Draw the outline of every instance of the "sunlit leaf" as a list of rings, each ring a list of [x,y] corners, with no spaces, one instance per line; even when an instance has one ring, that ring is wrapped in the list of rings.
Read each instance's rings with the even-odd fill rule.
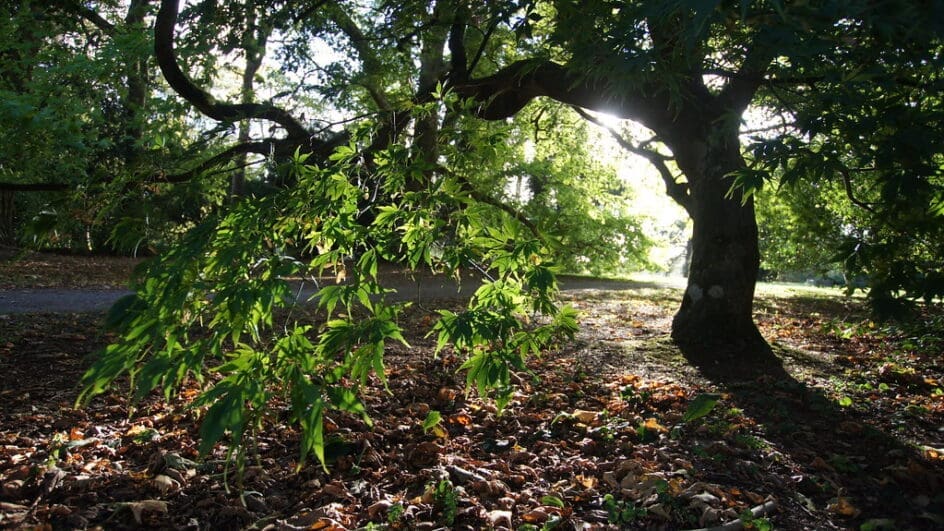
[[[689,405],[683,417],[683,422],[690,422],[708,415],[716,405],[720,399],[722,395],[713,393],[704,393],[696,396]]]

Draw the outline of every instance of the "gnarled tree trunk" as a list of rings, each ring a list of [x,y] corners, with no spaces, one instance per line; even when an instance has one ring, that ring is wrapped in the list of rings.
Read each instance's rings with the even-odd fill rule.
[[[672,336],[679,343],[695,345],[722,344],[733,346],[760,345],[764,343],[752,319],[752,302],[759,266],[757,228],[752,198],[743,199],[739,191],[730,192],[732,180],[729,174],[744,167],[736,129],[728,130],[716,125],[701,138],[673,147],[679,165],[689,180],[690,192],[690,211],[693,221],[692,251],[687,286],[681,305],[673,321]]]

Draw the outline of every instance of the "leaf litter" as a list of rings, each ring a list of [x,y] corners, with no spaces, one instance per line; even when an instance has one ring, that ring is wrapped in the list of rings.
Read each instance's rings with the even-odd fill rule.
[[[169,402],[154,394],[133,408],[119,391],[96,399],[87,409],[73,410],[77,380],[88,364],[88,355],[110,339],[97,331],[102,315],[78,314],[6,316],[0,322],[0,526],[10,528],[155,528],[356,529],[510,528],[521,529],[694,529],[734,523],[745,529],[939,528],[944,522],[944,433],[941,353],[933,339],[914,331],[870,326],[862,308],[839,299],[761,298],[758,320],[783,370],[723,376],[693,367],[666,337],[678,292],[586,292],[572,297],[583,314],[579,339],[531,360],[528,373],[517,374],[516,397],[500,416],[492,403],[466,395],[460,360],[447,349],[434,358],[432,340],[423,337],[433,314],[417,306],[403,317],[412,349],[394,345],[386,352],[389,391],[375,380],[365,395],[373,426],[356,416],[333,414],[326,424],[328,473],[314,462],[297,469],[299,433],[276,409],[271,427],[255,434],[253,451],[241,478],[231,473],[224,445],[205,458],[198,457],[199,411],[187,406],[198,388],[187,388]]]

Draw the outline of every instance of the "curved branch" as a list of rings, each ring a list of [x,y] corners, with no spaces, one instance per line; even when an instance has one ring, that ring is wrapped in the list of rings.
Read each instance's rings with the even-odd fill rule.
[[[545,240],[545,238],[536,224],[525,216],[525,214],[509,205],[492,198],[486,194],[476,190],[472,183],[462,176],[455,173],[440,165],[435,169],[442,173],[454,177],[460,184],[464,186],[470,197],[476,201],[495,207],[511,216],[527,228],[537,238],[541,240]]]
[[[691,198],[688,184],[677,182],[674,176],[666,164],[671,158],[650,149],[635,145],[625,139],[617,131],[603,123],[580,107],[572,106],[575,112],[585,119],[608,131],[622,148],[644,158],[656,168],[662,178],[666,188],[666,194],[679,204],[691,215]]]
[[[50,7],[61,9],[67,13],[78,17],[90,23],[100,30],[107,34],[112,34],[115,30],[115,26],[103,17],[96,11],[80,2],[70,0],[62,2],[54,2]]]
[[[299,121],[282,109],[268,104],[251,103],[237,104],[219,103],[211,95],[195,85],[181,69],[177,61],[174,46],[174,28],[177,21],[179,0],[162,0],[155,24],[155,55],[159,66],[170,87],[205,115],[218,121],[231,122],[247,119],[263,119],[271,121],[283,127],[290,137],[300,138],[309,136],[309,132]]]
[[[542,59],[529,59],[515,62],[489,77],[471,80],[456,87],[461,96],[472,98],[481,102],[477,113],[480,118],[491,120],[503,119],[514,115],[536,97],[545,96],[563,103],[610,113],[628,119],[639,121],[657,132],[667,129],[675,119],[670,110],[669,95],[664,91],[649,90],[642,87],[614,90],[604,82],[596,81],[573,71],[566,66]]]
[[[838,170],[842,177],[845,193],[851,203],[874,214],[876,212],[872,205],[857,198],[854,193],[852,185],[852,178],[848,169],[841,165]]]

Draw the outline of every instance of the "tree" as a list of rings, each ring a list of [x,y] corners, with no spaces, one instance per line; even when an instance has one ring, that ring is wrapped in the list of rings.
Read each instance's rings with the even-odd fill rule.
[[[573,106],[604,111],[637,121],[655,132],[644,150],[665,175],[668,193],[688,210],[695,224],[688,290],[673,325],[673,338],[685,343],[762,343],[750,314],[759,261],[752,192],[776,168],[788,168],[792,179],[829,168],[829,178],[866,179],[887,190],[887,201],[913,202],[910,192],[922,188],[920,202],[934,201],[940,185],[940,155],[933,140],[940,129],[940,23],[923,13],[940,13],[940,3],[930,1],[920,10],[912,3],[874,4],[850,1],[807,3],[785,6],[778,2],[641,3],[501,2],[475,7],[442,1],[376,5],[378,20],[365,19],[371,38],[349,14],[359,9],[326,1],[296,16],[308,32],[346,41],[363,67],[350,81],[364,87],[374,110],[388,117],[377,144],[398,140],[409,120],[402,119],[402,94],[390,94],[391,73],[408,69],[410,57],[420,65],[415,90],[408,98],[415,104],[427,102],[437,82],[480,104],[471,113],[491,121],[512,116],[537,97],[548,97]],[[262,104],[221,105],[189,81],[177,63],[172,46],[176,4],[163,1],[157,29],[157,58],[171,87],[211,118],[227,121],[247,118],[268,119],[287,131],[285,138],[239,145],[236,150],[268,151],[270,145],[283,157],[301,145],[322,161],[347,135],[314,138],[304,125],[276,106]],[[752,142],[750,166],[742,153],[743,115],[752,105],[765,107],[783,122],[777,135]],[[415,142],[432,162],[439,125],[431,114],[415,122]],[[886,122],[887,136],[879,145],[862,139],[872,125]],[[516,48],[512,53],[489,48],[507,32],[514,32]],[[680,172],[677,176],[666,167],[669,157]],[[427,23],[407,24],[408,14]],[[671,156],[654,151],[651,146],[663,146]],[[917,129],[933,132],[915,138]]]
[[[152,4],[149,0],[134,0],[127,2],[100,2],[91,6],[77,2],[10,2],[3,4],[2,48],[4,61],[0,75],[0,90],[5,104],[0,108],[0,189],[3,195],[3,234],[12,242],[17,238],[28,244],[99,251],[107,249],[138,250],[162,238],[168,223],[192,221],[194,197],[207,198],[205,182],[173,188],[159,184],[167,181],[168,163],[196,144],[212,149],[212,141],[192,137],[182,126],[186,111],[175,99],[158,91],[149,22]],[[171,146],[164,140],[168,138],[180,139]]]
[[[705,2],[439,1],[375,2],[321,1],[305,6],[270,0],[256,13],[283,43],[277,54],[294,89],[262,101],[231,103],[211,94],[212,67],[199,78],[188,74],[187,57],[179,53],[177,25],[202,8],[211,16],[219,2],[196,2],[181,16],[178,0],[162,0],[155,21],[155,59],[169,88],[222,129],[247,120],[267,122],[271,134],[232,145],[193,164],[172,180],[195,179],[248,153],[269,157],[268,191],[211,214],[150,266],[150,276],[138,282],[138,293],[117,306],[110,321],[124,334],[87,375],[85,399],[101,391],[122,373],[131,372],[142,393],[158,386],[171,393],[190,373],[201,377],[207,357],[222,359],[222,379],[198,400],[210,407],[204,426],[204,444],[211,445],[229,431],[237,443],[259,421],[278,382],[304,431],[302,453],[323,451],[322,419],[327,408],[364,413],[355,393],[371,371],[382,379],[384,343],[403,339],[395,320],[399,306],[387,299],[377,272],[378,259],[397,259],[413,267],[479,268],[487,279],[462,313],[443,312],[436,328],[440,348],[449,345],[466,355],[467,384],[484,393],[494,389],[500,405],[510,397],[509,371],[562,334],[573,333],[573,312],[554,303],[555,244],[543,219],[503,194],[495,175],[497,154],[506,153],[507,134],[482,123],[495,120],[522,127],[536,100],[554,100],[593,120],[588,110],[606,112],[643,124],[654,136],[643,141],[620,138],[623,147],[648,159],[664,179],[667,194],[686,209],[694,223],[688,285],[671,334],[682,345],[733,345],[744,357],[766,346],[750,315],[759,257],[753,195],[774,173],[786,183],[814,179],[841,181],[850,201],[875,212],[876,223],[898,220],[903,226],[935,226],[934,201],[941,201],[941,3],[928,1],[921,12],[910,2]],[[284,276],[328,270],[348,278],[347,284],[323,287],[318,304],[332,317],[312,344],[304,325],[275,327],[273,310],[290,299]],[[748,110],[766,109],[774,124],[745,125]],[[302,117],[308,111],[345,116],[316,122]],[[214,44],[201,46],[203,64],[212,64]],[[203,322],[209,330],[197,339],[190,331]],[[546,320],[529,325],[534,312],[546,314]],[[532,187],[546,184],[532,168]],[[752,128],[760,131],[744,145],[743,136]],[[231,34],[244,34],[243,18]],[[218,9],[217,25],[228,21]]]

